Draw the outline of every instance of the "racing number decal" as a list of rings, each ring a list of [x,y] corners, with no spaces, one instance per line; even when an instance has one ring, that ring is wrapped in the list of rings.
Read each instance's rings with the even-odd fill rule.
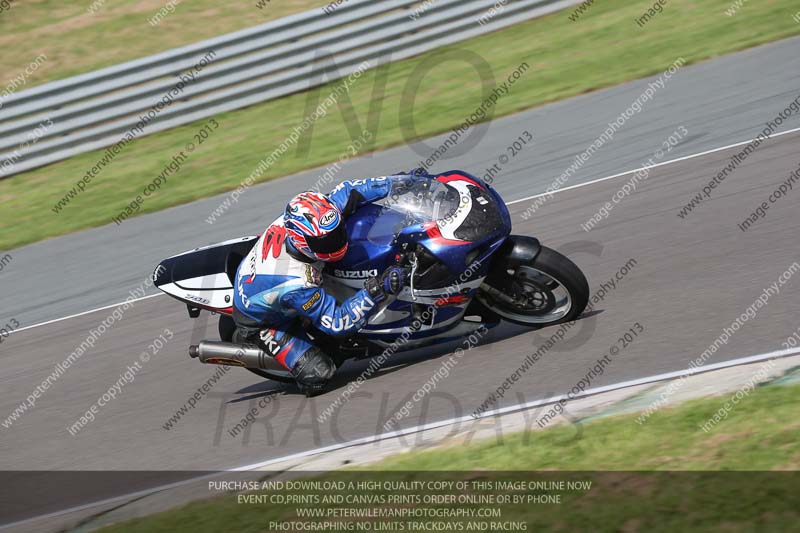
[[[269,251],[271,250],[273,258],[279,258],[286,236],[286,231],[285,227],[279,226],[271,226],[267,231],[263,241],[262,250],[262,262],[267,259]]]

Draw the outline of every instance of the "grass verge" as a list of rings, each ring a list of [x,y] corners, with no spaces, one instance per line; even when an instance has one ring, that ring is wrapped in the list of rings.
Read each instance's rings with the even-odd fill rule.
[[[601,419],[576,427],[557,427],[505,437],[503,442],[492,441],[400,455],[363,470],[334,472],[313,479],[321,481],[499,480],[593,481],[589,491],[562,491],[560,504],[502,505],[502,521],[522,521],[528,524],[527,530],[600,531],[674,531],[680,529],[707,531],[785,531],[800,518],[797,492],[800,482],[797,472],[775,472],[800,469],[800,385],[758,388],[742,399],[712,431],[706,433],[699,428],[719,410],[730,395],[692,401],[654,414],[642,427],[636,423],[636,414]],[[237,501],[237,496],[226,496],[109,527],[102,532],[269,531],[271,521],[298,521],[297,509],[308,505],[248,505]],[[390,494],[392,490],[347,490],[345,494]],[[349,507],[322,503],[321,508]],[[456,508],[488,506],[452,505]],[[298,493],[314,494],[313,488]]]
[[[541,104],[663,71],[680,56],[689,63],[800,33],[800,25],[791,20],[795,0],[776,0],[747,4],[734,18],[723,15],[730,0],[673,0],[666,9],[641,29],[635,22],[643,8],[641,2],[630,0],[608,0],[597,4],[576,22],[569,21],[569,10],[476,38],[445,50],[462,49],[483,56],[499,81],[525,62],[530,68],[493,109],[497,117]],[[130,204],[186,145],[206,121],[145,137],[130,144],[58,215],[50,209],[99,161],[103,152],[90,153],[0,181],[0,250],[83,229],[107,224]],[[346,132],[366,127],[370,105],[380,112],[372,149],[388,147],[442,132],[462,123],[482,102],[480,80],[473,66],[463,61],[444,61],[425,74],[413,96],[416,133],[404,136],[399,115],[410,108],[402,99],[415,68],[441,54],[442,50],[388,65],[384,94],[373,92],[379,71],[366,72],[349,90],[353,113],[340,113],[335,107],[315,123],[308,153],[290,150],[261,176],[261,181],[331,162],[345,153],[351,137]],[[298,94],[215,117],[220,125],[158,192],[147,198],[137,213],[156,211],[236,188],[268,154],[272,152],[306,116],[306,101],[309,93],[324,99],[333,90],[334,83],[315,92]],[[375,174],[399,169],[375,169]]]

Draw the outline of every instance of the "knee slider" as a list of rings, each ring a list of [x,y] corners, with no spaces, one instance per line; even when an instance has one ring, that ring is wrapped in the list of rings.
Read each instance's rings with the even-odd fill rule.
[[[291,372],[294,377],[300,382],[306,384],[313,384],[324,383],[330,380],[335,373],[336,369],[334,362],[330,357],[317,347],[312,347],[299,358]]]

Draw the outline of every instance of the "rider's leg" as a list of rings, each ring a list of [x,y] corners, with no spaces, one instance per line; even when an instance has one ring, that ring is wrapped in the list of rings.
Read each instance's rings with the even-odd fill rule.
[[[247,342],[252,342],[256,344],[266,353],[273,357],[286,368],[290,371],[295,380],[308,392],[314,393],[322,391],[336,371],[336,367],[332,359],[319,348],[313,344],[301,328],[297,327],[285,329],[270,328],[264,329],[264,325],[259,325],[252,321],[244,320],[234,310],[234,318],[237,324],[237,330],[234,336],[234,342],[240,343]]]
[[[302,385],[310,391],[318,391],[322,390],[335,373],[336,368],[333,360],[318,347],[314,345],[304,332],[292,329],[288,331],[275,329],[266,329],[261,331],[258,345],[291,372],[293,377]]]

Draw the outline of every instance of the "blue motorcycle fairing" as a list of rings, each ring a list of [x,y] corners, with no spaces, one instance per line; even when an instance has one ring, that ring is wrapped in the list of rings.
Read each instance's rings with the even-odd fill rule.
[[[369,275],[376,275],[397,262],[403,252],[415,251],[419,264],[414,280],[415,289],[426,294],[415,302],[408,294],[402,294],[387,305],[382,317],[372,317],[359,335],[377,339],[388,339],[408,329],[423,310],[433,308],[433,316],[422,330],[412,332],[410,339],[420,339],[440,334],[460,319],[477,291],[477,287],[488,274],[492,255],[505,241],[511,230],[510,214],[499,195],[485,182],[463,171],[452,171],[436,176],[432,186],[416,186],[392,200],[386,198],[385,205],[367,204],[355,211],[347,221],[349,240],[348,252],[341,261],[326,266],[326,274],[355,291]],[[418,213],[407,207],[432,192],[442,198],[448,194],[452,209],[444,209],[438,219],[428,215],[434,211],[422,206]],[[452,203],[454,193],[456,204]]]

